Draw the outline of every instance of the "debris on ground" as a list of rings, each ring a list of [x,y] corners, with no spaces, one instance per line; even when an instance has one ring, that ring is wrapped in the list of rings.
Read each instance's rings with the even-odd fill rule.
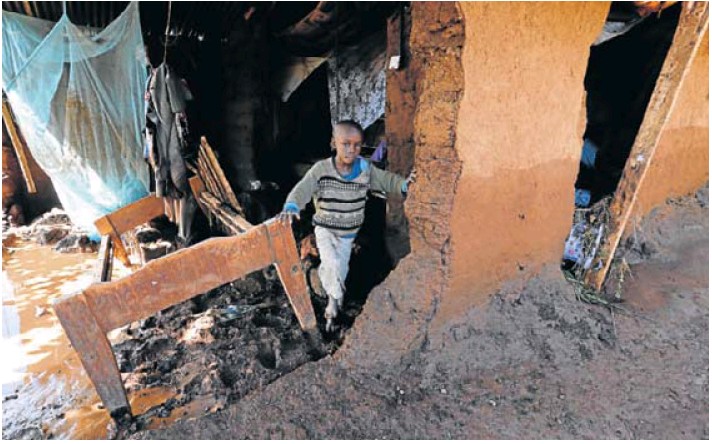
[[[87,232],[73,224],[65,211],[54,207],[51,211],[44,214],[35,219],[30,225],[13,227],[8,229],[8,234],[13,234],[25,240],[30,240],[42,245],[53,245],[55,251],[66,253],[83,252],[81,253],[96,252],[98,248],[98,243],[91,241]]]
[[[420,350],[386,366],[377,368],[342,365],[349,357],[327,358],[308,364],[237,401],[220,412],[158,430],[144,430],[128,436],[143,439],[216,439],[227,436],[237,439],[488,439],[565,439],[708,438],[709,345],[708,340],[708,214],[692,197],[678,205],[667,205],[640,223],[641,234],[657,247],[656,255],[630,267],[634,278],[624,281],[621,315],[602,306],[581,304],[556,269],[530,280],[516,298],[494,295],[489,304],[471,309],[430,334]]]

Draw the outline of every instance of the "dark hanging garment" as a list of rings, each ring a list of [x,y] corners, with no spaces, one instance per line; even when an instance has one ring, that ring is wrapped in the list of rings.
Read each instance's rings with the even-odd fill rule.
[[[149,82],[149,93],[150,101],[147,113],[148,126],[152,127],[155,133],[153,146],[149,150],[149,159],[155,171],[156,181],[156,196],[161,197],[180,198],[190,193],[187,177],[187,171],[184,160],[184,155],[188,150],[187,125],[186,113],[187,103],[193,99],[192,95],[185,82],[175,74],[173,70],[165,64],[161,64],[154,72]]]
[[[154,171],[156,196],[164,198],[167,216],[179,226],[179,235],[184,240],[188,238],[191,222],[197,206],[190,191],[185,158],[190,152],[190,135],[187,118],[187,106],[193,97],[187,85],[165,62],[155,69],[148,80],[146,119],[146,148],[144,154]]]

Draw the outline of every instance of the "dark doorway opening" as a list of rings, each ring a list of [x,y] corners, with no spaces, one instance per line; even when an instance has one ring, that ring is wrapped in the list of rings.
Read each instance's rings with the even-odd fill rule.
[[[661,4],[656,11],[630,2],[613,2],[604,28],[592,46],[585,78],[587,124],[583,138],[580,167],[575,186],[575,205],[574,224],[565,246],[562,267],[581,278],[586,269],[597,266],[593,261],[599,247],[607,221],[607,208],[609,199],[616,190],[645,114],[651,96],[674,36],[681,10],[681,3],[670,6]]]

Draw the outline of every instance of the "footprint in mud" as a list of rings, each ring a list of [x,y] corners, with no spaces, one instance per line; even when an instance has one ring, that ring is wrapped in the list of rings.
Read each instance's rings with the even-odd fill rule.
[[[259,344],[258,348],[257,359],[263,367],[272,370],[276,368],[278,364],[278,357],[272,344],[268,342],[266,343],[264,342]]]
[[[272,315],[266,314],[257,314],[253,317],[252,322],[256,327],[277,328],[284,326],[284,321],[280,318]]]

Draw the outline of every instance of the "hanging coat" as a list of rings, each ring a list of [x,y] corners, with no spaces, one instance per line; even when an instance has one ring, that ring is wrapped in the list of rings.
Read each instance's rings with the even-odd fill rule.
[[[193,99],[192,95],[184,81],[177,76],[173,70],[164,63],[156,68],[149,82],[149,93],[150,101],[147,114],[147,119],[154,132],[154,142],[149,153],[149,158],[155,171],[156,193],[158,197],[167,197],[180,198],[190,193],[187,177],[187,172],[183,155],[187,147],[181,132],[184,127],[187,102]]]

